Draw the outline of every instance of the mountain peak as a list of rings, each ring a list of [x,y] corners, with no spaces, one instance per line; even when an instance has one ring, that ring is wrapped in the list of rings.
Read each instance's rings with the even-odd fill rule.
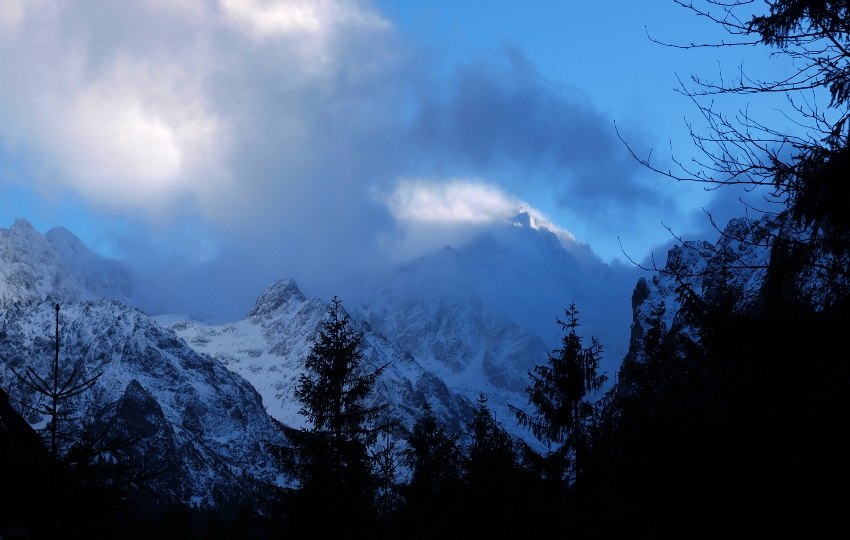
[[[531,222],[531,215],[527,212],[521,212],[513,219],[513,225],[521,227],[530,228],[532,227]]]
[[[300,304],[306,301],[306,298],[292,279],[283,279],[274,283],[261,294],[252,308],[246,316],[247,319],[252,319],[260,318],[272,315],[284,308],[289,308],[296,304]]]
[[[48,296],[69,301],[102,297],[127,302],[132,295],[133,287],[131,271],[122,263],[102,257],[89,250],[81,240],[69,231],[61,227],[54,228],[42,236],[27,219],[18,218],[9,229],[0,228],[0,306],[22,301],[34,300],[39,302]]]
[[[51,229],[44,234],[45,238],[53,245],[59,249],[59,246],[68,246],[69,249],[76,251],[83,249],[88,250],[88,249],[78,237],[62,226],[58,226]]]
[[[19,229],[34,230],[33,225],[27,219],[23,218],[16,218],[14,223],[10,229]]]
[[[513,225],[517,227],[533,229],[538,230],[543,229],[548,230],[554,233],[559,232],[569,233],[560,229],[552,223],[539,215],[534,215],[527,211],[521,211],[513,218]]]
[[[513,218],[513,225],[516,227],[541,232],[546,231],[558,238],[558,239],[565,248],[577,242],[573,234],[568,231],[557,226],[539,215],[526,211],[522,211]]]

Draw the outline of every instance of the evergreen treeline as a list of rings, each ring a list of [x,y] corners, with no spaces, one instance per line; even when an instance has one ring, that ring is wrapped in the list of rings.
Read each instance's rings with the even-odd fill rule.
[[[582,340],[576,306],[567,309],[561,346],[529,374],[528,404],[514,409],[517,420],[540,444],[513,439],[493,416],[482,394],[474,406],[471,422],[459,433],[448,432],[427,404],[409,432],[385,419],[383,407],[369,405],[370,390],[381,370],[367,371],[361,363],[360,339],[336,298],[310,353],[296,394],[311,428],[298,430],[280,426],[287,443],[270,447],[295,480],[275,496],[226,509],[197,509],[176,505],[150,510],[145,519],[114,521],[128,502],[115,492],[116,483],[97,480],[61,463],[24,433],[0,429],[1,537],[32,538],[56,529],[51,512],[59,498],[70,508],[62,518],[69,528],[96,509],[103,518],[89,536],[121,529],[123,537],[190,538],[506,538],[544,536],[655,538],[749,536],[831,536],[844,530],[850,508],[850,361],[847,350],[850,309],[850,112],[850,4],[845,0],[769,0],[767,15],[741,19],[736,14],[749,1],[705,0],[715,12],[685,5],[740,37],[776,48],[799,63],[798,76],[773,83],[742,78],[729,87],[699,82],[693,94],[752,93],[824,88],[830,92],[832,116],[817,110],[797,108],[823,136],[797,139],[755,124],[735,125],[711,109],[702,109],[715,130],[710,136],[694,136],[715,175],[692,175],[697,181],[772,186],[780,210],[768,214],[754,233],[733,239],[769,251],[769,263],[756,269],[730,252],[683,245],[681,249],[699,249],[709,264],[695,277],[689,267],[671,264],[659,271],[678,284],[678,310],[670,325],[663,301],[653,309],[610,391],[601,394],[606,378],[597,372],[602,347]],[[756,294],[744,299],[735,277],[742,271],[758,271],[762,277]]]

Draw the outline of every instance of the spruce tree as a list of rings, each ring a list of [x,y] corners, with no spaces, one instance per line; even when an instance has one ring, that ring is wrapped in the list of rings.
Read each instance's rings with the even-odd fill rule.
[[[517,526],[521,521],[517,515],[517,494],[523,491],[524,485],[518,475],[517,458],[513,445],[513,440],[500,423],[496,421],[488,406],[486,397],[481,392],[474,410],[472,422],[467,425],[468,441],[464,471],[465,488],[463,504],[467,507],[466,526],[466,537],[513,538],[517,536]]]
[[[565,331],[561,347],[548,356],[548,365],[537,365],[529,375],[532,384],[527,389],[529,396],[528,404],[534,406],[537,414],[530,414],[512,406],[519,424],[529,429],[536,438],[550,446],[559,445],[554,454],[566,467],[566,479],[571,483],[581,476],[586,456],[590,446],[590,427],[596,415],[595,403],[589,399],[601,390],[607,378],[605,374],[597,374],[602,349],[595,337],[589,347],[584,347],[578,332],[578,311],[573,303],[566,311],[566,322],[556,319],[557,324]]]
[[[35,431],[23,427],[25,420],[16,414],[16,431],[28,435],[25,447],[14,448],[14,455],[7,455],[7,448],[0,448],[0,460],[14,459],[13,466],[4,471],[0,466],[0,484],[9,491],[0,497],[0,506],[6,515],[0,516],[0,538],[6,534],[30,538],[113,537],[128,526],[119,516],[119,511],[129,508],[132,494],[148,480],[160,473],[142,469],[132,464],[131,455],[139,437],[110,433],[106,428],[90,434],[91,422],[81,432],[62,427],[79,418],[72,416],[73,407],[69,406],[72,399],[92,389],[102,373],[82,380],[76,367],[69,374],[60,367],[60,305],[55,303],[54,355],[51,372],[42,377],[29,365],[22,374],[12,370],[23,385],[30,388],[40,399],[35,406],[21,405],[45,417],[47,422],[39,442]],[[9,397],[0,389],[0,399]],[[0,415],[0,424],[10,420]]]
[[[364,372],[360,347],[361,335],[354,330],[338,299],[334,297],[328,313],[306,359],[306,373],[301,375],[295,394],[302,406],[300,412],[312,426],[307,429],[285,431],[295,444],[294,471],[299,482],[291,514],[293,531],[298,536],[329,537],[355,537],[364,535],[373,524],[377,480],[368,450],[376,436],[370,425],[384,407],[367,407],[366,400],[383,368]]]
[[[405,502],[396,516],[397,536],[429,538],[457,534],[458,501],[460,501],[462,457],[457,439],[459,434],[452,436],[447,434],[444,427],[439,426],[430,405],[426,402],[412,429],[405,434],[405,447],[401,454],[402,463],[410,472],[409,482],[399,488]]]
[[[99,373],[88,379],[79,381],[77,369],[73,369],[69,377],[62,381],[60,377],[59,355],[60,351],[59,324],[60,306],[57,302],[54,307],[55,313],[55,353],[52,374],[46,377],[39,376],[31,367],[27,367],[23,375],[12,369],[13,373],[28,387],[47,400],[46,404],[30,408],[37,413],[44,415],[49,419],[45,428],[49,437],[51,455],[57,462],[60,458],[59,447],[60,439],[70,439],[69,435],[59,430],[59,423],[69,421],[69,414],[64,406],[70,399],[79,395],[92,388],[101,374]]]
[[[439,493],[444,489],[458,482],[460,475],[460,453],[455,437],[447,435],[444,428],[438,425],[431,406],[426,403],[423,409],[423,414],[419,417],[406,438],[407,446],[403,453],[404,463],[409,467],[412,476],[407,491],[409,499],[426,499]]]

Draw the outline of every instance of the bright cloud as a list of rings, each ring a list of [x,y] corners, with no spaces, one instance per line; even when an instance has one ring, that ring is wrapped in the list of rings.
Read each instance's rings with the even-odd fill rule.
[[[365,12],[357,7],[356,3],[342,2],[330,0],[222,0],[221,4],[225,12],[236,21],[245,25],[260,38],[293,33],[312,34],[324,34],[338,25],[348,24],[376,28],[388,28],[390,23],[373,13]]]
[[[219,277],[210,290],[232,289],[233,298],[252,298],[271,281],[288,275],[334,294],[356,269],[366,272],[388,258],[402,261],[448,244],[457,245],[493,223],[510,223],[521,209],[533,212],[533,226],[542,226],[542,217],[529,203],[546,208],[542,198],[568,196],[563,205],[597,223],[618,222],[634,214],[635,202],[653,201],[635,180],[632,163],[606,117],[577,89],[548,82],[520,51],[508,48],[488,52],[446,71],[383,17],[369,0],[97,0],[0,0],[0,189],[14,182],[38,201],[48,192],[58,200],[76,200],[86,212],[128,220],[127,241],[109,240],[140,260],[160,261],[153,253],[182,226],[189,232],[172,242],[199,246],[203,237],[215,238]],[[590,242],[581,220],[571,220],[569,227]],[[192,267],[199,258],[187,248],[185,258]]]
[[[5,24],[10,26],[18,22],[23,17],[24,11],[23,1],[17,0],[2,0],[0,3],[0,24]]]
[[[300,142],[310,137],[310,120],[303,120],[305,97],[334,91],[326,79],[338,75],[337,65],[350,65],[351,48],[335,43],[353,28],[383,32],[390,25],[374,12],[360,8],[356,2],[329,0],[221,0],[220,5],[196,0],[129,2],[104,1],[78,7],[54,0],[25,1],[1,0],[0,13],[0,73],[11,74],[0,88],[0,144],[34,153],[56,173],[39,179],[42,183],[69,188],[89,201],[114,211],[131,210],[154,216],[187,199],[207,218],[220,218],[228,204],[245,197],[244,183],[253,184],[253,191],[280,178],[276,172],[264,171],[264,180],[245,178],[239,168],[247,159],[244,145],[235,155],[231,142],[267,128],[266,118],[276,119],[267,125],[287,126],[286,138]],[[291,35],[291,40],[259,42],[255,39]],[[280,134],[266,133],[264,145]],[[277,154],[291,147],[277,142]]]
[[[453,179],[445,181],[416,179],[403,179],[398,184],[394,192],[382,199],[397,221],[404,223],[463,224],[483,225],[500,222],[509,222],[515,218],[519,212],[529,213],[530,221],[529,225],[535,228],[546,228],[562,237],[562,242],[574,242],[575,238],[571,233],[553,224],[540,212],[518,197],[495,185],[476,180],[462,179]]]
[[[498,221],[508,221],[516,215],[522,206],[529,207],[523,201],[494,185],[473,180],[457,179],[444,182],[423,180],[406,179],[401,181],[394,192],[384,200],[388,208],[396,219],[403,222],[463,223],[482,224]]]

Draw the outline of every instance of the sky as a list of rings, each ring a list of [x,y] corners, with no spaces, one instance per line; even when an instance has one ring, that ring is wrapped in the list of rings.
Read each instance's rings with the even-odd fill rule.
[[[715,25],[668,0],[619,1],[221,0],[0,0],[0,228],[26,217],[41,232],[63,225],[101,255],[126,261],[137,272],[142,287],[161,308],[238,319],[269,283],[292,276],[308,295],[331,297],[385,264],[402,262],[447,245],[457,246],[488,227],[510,221],[521,208],[536,212],[585,243],[608,264],[620,265],[665,251],[673,237],[714,238],[706,210],[722,221],[743,212],[736,191],[706,191],[704,185],[675,182],[641,167],[623,143],[667,170],[672,156],[686,163],[697,155],[688,135],[688,125],[704,129],[696,104],[676,90],[694,74],[716,81],[743,66],[761,76],[781,75],[791,68],[762,48],[684,50],[657,44],[653,39],[676,44],[715,42],[725,37]],[[715,104],[731,114],[746,108],[781,129],[794,125],[779,112],[781,100],[720,97]]]

